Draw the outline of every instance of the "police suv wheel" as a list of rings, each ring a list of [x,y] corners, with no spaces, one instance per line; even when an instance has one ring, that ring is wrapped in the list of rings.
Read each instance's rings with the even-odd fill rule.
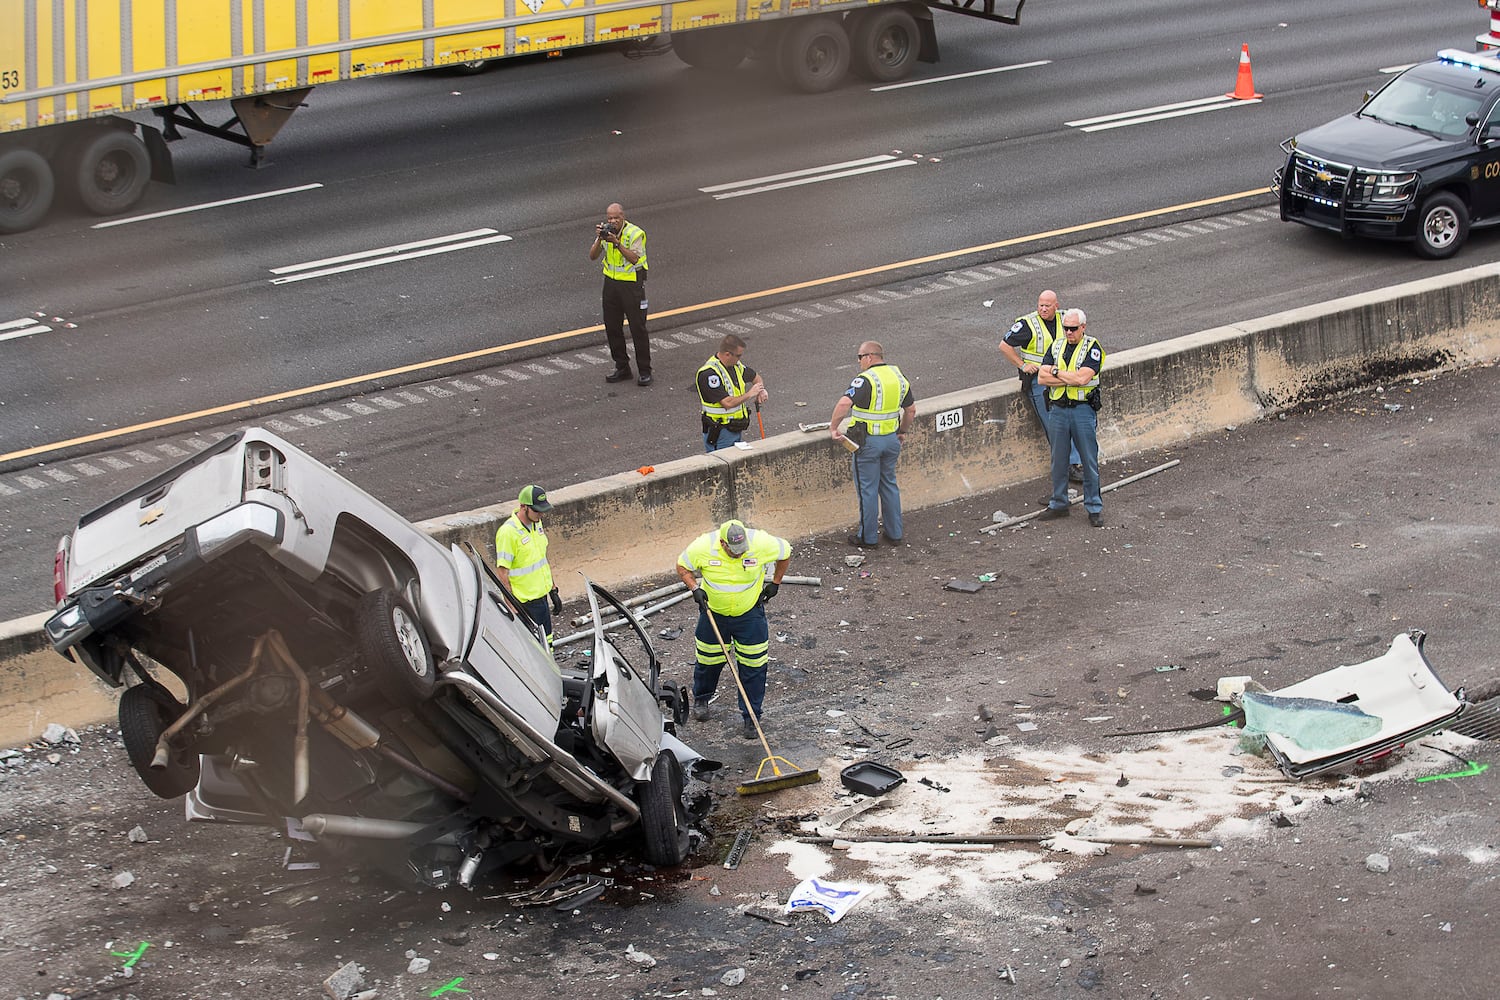
[[[1442,259],[1452,256],[1463,245],[1468,233],[1469,223],[1467,210],[1460,199],[1448,192],[1440,192],[1430,197],[1422,206],[1419,217],[1419,226],[1415,247],[1420,256],[1430,259]]]
[[[399,704],[412,700],[425,701],[432,695],[436,685],[436,669],[428,640],[420,621],[409,603],[392,590],[376,590],[362,596],[356,610],[356,635],[361,658],[387,696]]]

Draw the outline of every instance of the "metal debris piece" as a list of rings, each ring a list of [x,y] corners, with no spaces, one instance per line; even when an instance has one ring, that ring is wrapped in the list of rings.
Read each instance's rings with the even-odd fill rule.
[[[736,870],[742,861],[752,836],[752,832],[748,829],[742,829],[737,834],[734,842],[723,864],[725,870]]]
[[[976,581],[953,579],[944,584],[944,590],[966,593],[976,593],[984,587],[983,583]]]
[[[918,779],[920,783],[941,792],[949,792],[952,790],[948,787],[927,777],[923,777]]]
[[[670,626],[660,630],[658,634],[660,638],[667,640],[674,640],[680,637],[683,632],[683,628],[676,626]]]
[[[1179,664],[1168,664],[1166,665],[1159,665],[1154,668],[1155,672],[1162,673],[1178,671],[1183,669]]]
[[[791,922],[779,913],[751,907],[744,910],[745,915],[782,926],[791,926]]]

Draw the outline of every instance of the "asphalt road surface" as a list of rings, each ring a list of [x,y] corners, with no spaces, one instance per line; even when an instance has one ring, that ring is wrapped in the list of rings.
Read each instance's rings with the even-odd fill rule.
[[[881,547],[850,568],[839,539],[798,540],[792,571],[823,576],[821,589],[785,587],[768,609],[774,634],[766,723],[776,752],[821,772],[822,782],[751,800],[733,794],[761,757],[724,701],[684,738],[726,765],[708,784],[707,837],[689,867],[654,872],[622,855],[599,855],[569,872],[612,881],[597,898],[529,908],[502,897],[537,884],[524,873],[466,892],[417,892],[362,868],[286,869],[288,842],[264,831],[183,825],[179,804],[152,799],[130,772],[111,729],[84,731],[81,746],[29,747],[0,770],[0,860],[8,905],[0,911],[0,978],[15,997],[251,998],[319,995],[323,980],[351,961],[382,997],[469,996],[910,998],[1156,998],[1492,996],[1500,962],[1492,948],[1497,870],[1495,745],[1444,735],[1425,738],[1353,777],[1292,782],[1221,727],[1190,735],[1109,738],[1110,731],[1193,725],[1220,717],[1210,693],[1221,675],[1249,675],[1272,688],[1379,655],[1400,631],[1425,629],[1427,654],[1445,686],[1494,684],[1500,488],[1482,457],[1500,438],[1500,410],[1474,403],[1500,393],[1500,370],[1479,368],[1429,379],[1404,378],[1308,410],[1106,466],[1106,483],[1173,457],[1182,464],[1108,495],[1102,531],[1077,518],[980,535],[994,510],[1029,508],[1039,483],[911,514],[904,548]],[[1110,845],[1104,856],[1048,852],[1030,843],[978,850],[858,843],[845,850],[797,842],[845,804],[836,775],[858,759],[877,759],[908,776],[880,809],[843,822],[840,837],[1053,833],[1070,821],[1081,835],[1207,839],[1208,849]],[[836,924],[806,912],[767,922],[808,874],[876,889]],[[691,642],[661,640],[669,679],[688,676]],[[740,830],[752,835],[743,865],[727,872],[721,861]],[[944,590],[946,581],[994,575],[973,595]],[[681,605],[652,626],[691,625]]]

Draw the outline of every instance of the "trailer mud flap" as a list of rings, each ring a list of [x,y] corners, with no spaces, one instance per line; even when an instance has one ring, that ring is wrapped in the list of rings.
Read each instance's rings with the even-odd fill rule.
[[[152,126],[140,124],[141,137],[146,147],[150,161],[151,179],[162,183],[175,184],[175,173],[169,148],[160,130]]]

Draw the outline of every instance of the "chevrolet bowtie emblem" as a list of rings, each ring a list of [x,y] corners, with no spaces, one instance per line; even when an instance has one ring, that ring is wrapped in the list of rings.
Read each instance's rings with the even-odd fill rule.
[[[152,524],[164,514],[164,508],[154,508],[143,513],[140,518],[139,525],[142,526]]]
[[[1332,178],[1332,174],[1326,170],[1324,171],[1318,171],[1315,176],[1317,181],[1324,182],[1329,182]]]

